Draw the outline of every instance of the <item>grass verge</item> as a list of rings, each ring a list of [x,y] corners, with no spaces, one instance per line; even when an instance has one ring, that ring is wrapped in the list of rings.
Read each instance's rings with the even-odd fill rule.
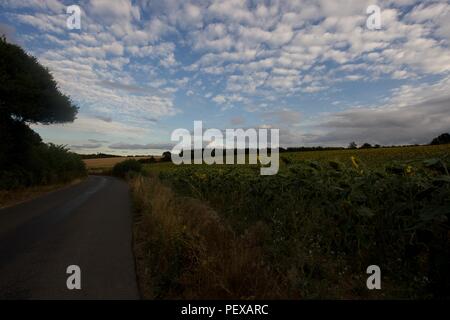
[[[85,180],[80,178],[72,181],[68,183],[64,183],[42,186],[38,186],[19,189],[11,190],[0,190],[0,209],[16,205],[36,198],[48,193],[62,189],[79,183]]]
[[[136,214],[134,226],[134,248],[137,265],[137,270],[142,296],[147,299],[260,299],[283,298],[287,292],[279,276],[265,261],[263,246],[266,231],[262,225],[255,225],[240,236],[236,235],[228,225],[222,220],[216,212],[196,199],[178,196],[169,188],[161,183],[157,177],[139,177],[130,180]]]

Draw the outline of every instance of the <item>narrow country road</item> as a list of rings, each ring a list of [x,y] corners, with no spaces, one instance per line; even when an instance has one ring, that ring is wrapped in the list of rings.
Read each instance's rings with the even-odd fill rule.
[[[34,200],[13,207],[0,210],[0,299],[139,299],[132,250],[132,222],[129,192],[126,183],[111,177],[91,176],[81,183],[46,195]],[[70,274],[65,274],[69,265],[78,265],[81,270],[81,290],[68,290],[66,282]]]

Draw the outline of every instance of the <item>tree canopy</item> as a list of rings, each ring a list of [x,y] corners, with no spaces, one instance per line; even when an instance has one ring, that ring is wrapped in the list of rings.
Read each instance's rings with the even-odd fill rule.
[[[439,136],[433,139],[431,143],[429,144],[433,145],[446,144],[450,144],[450,134],[448,133],[444,133]]]
[[[57,84],[48,69],[42,66],[35,57],[27,54],[23,49],[16,45],[7,42],[5,38],[0,38],[0,116],[14,119],[22,122],[31,123],[41,123],[45,124],[56,123],[70,122],[74,120],[78,110],[76,106],[72,103],[69,97],[60,92]]]
[[[73,105],[69,97],[60,92],[57,85],[50,72],[38,62],[36,58],[28,54],[18,46],[7,42],[5,38],[0,38],[0,173],[13,170],[25,171],[32,167],[36,159],[35,155],[37,148],[43,147],[43,143],[39,135],[28,126],[32,123],[40,123],[45,124],[69,122],[73,121],[78,111],[77,107]]]
[[[349,143],[348,148],[351,149],[356,149],[357,147],[357,146],[356,142],[352,141],[354,142]]]
[[[363,143],[365,144],[361,145],[360,149],[365,149],[372,148],[372,145],[369,143]]]

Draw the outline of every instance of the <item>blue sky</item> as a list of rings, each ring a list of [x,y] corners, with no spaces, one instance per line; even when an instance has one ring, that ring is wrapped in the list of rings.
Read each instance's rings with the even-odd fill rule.
[[[280,129],[280,143],[284,146],[318,145],[345,146],[351,141],[387,144],[427,143],[438,134],[450,131],[450,23],[450,3],[446,1],[385,0],[249,1],[241,0],[199,1],[101,0],[70,1],[54,0],[2,0],[0,4],[0,31],[11,41],[20,45],[51,70],[62,91],[70,96],[80,110],[75,123],[60,125],[32,125],[45,141],[68,145],[74,151],[82,153],[155,154],[170,148],[170,133],[177,128],[192,129],[194,120],[202,120],[205,127],[222,129],[231,128],[267,127]],[[81,30],[69,30],[66,25],[66,7],[75,3],[82,9]],[[366,8],[373,3],[381,8],[381,30],[368,30]]]

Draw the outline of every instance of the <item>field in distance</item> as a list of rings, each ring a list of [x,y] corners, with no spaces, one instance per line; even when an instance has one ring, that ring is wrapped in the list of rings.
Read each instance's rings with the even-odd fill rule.
[[[336,161],[348,166],[352,166],[351,158],[356,157],[362,164],[372,168],[381,167],[397,162],[406,163],[419,163],[424,160],[432,158],[446,158],[450,153],[450,145],[423,145],[421,146],[393,147],[389,147],[362,149],[352,149],[332,150],[312,151],[290,152],[280,153],[280,168],[284,168],[286,163],[302,161],[317,161],[323,163],[327,163],[330,161]],[[147,172],[152,172],[156,174],[166,171],[170,171],[179,167],[171,162],[158,162],[151,164],[145,164],[144,169]],[[224,165],[192,165],[195,168],[201,169],[205,167],[220,167]],[[185,167],[190,165],[180,165]],[[237,166],[241,169],[242,165]]]
[[[110,158],[86,159],[83,160],[86,165],[86,166],[90,173],[95,172],[100,172],[104,169],[111,169],[115,165],[126,160],[133,159],[137,160],[144,159],[148,159],[151,157],[112,157]],[[155,159],[161,158],[158,156],[154,156]]]

